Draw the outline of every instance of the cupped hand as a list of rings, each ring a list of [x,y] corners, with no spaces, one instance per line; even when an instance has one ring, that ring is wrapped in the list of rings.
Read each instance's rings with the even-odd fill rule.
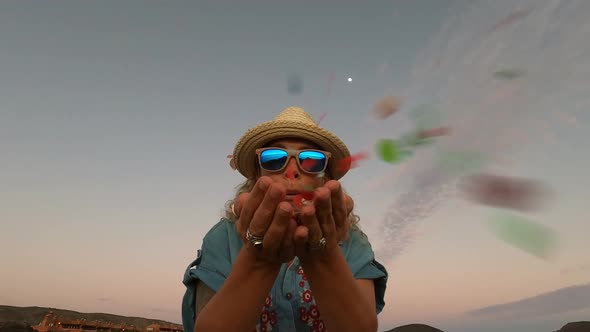
[[[279,183],[274,183],[269,177],[260,177],[251,192],[242,194],[238,197],[237,202],[234,206],[234,210],[238,217],[236,224],[237,230],[244,242],[246,249],[258,261],[263,263],[280,264],[287,262],[294,258],[295,252],[293,239],[296,225],[292,220],[293,209],[290,203],[284,202],[286,191],[285,186]],[[246,233],[248,229],[253,236],[263,237],[261,246],[256,247],[247,240]]]

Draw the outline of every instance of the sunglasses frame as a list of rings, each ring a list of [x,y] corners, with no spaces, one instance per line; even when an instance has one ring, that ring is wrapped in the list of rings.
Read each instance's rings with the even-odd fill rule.
[[[271,172],[280,172],[284,170],[289,162],[290,158],[294,156],[299,168],[299,169],[309,174],[319,174],[325,171],[328,165],[329,160],[331,156],[331,152],[315,149],[305,149],[301,150],[293,149],[287,149],[275,147],[267,147],[261,148],[255,150],[260,168],[266,171]],[[311,172],[304,169],[301,164],[299,156],[300,152],[310,151],[323,153],[326,158],[326,161],[322,170],[315,172]],[[281,168],[277,170],[268,170],[262,166],[261,157],[262,151],[271,150],[281,150],[287,152],[287,160]]]

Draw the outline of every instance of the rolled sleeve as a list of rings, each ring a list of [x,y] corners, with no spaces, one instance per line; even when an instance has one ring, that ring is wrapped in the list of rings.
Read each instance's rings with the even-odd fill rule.
[[[196,306],[196,281],[199,280],[216,292],[221,288],[231,270],[232,264],[231,260],[228,227],[227,221],[221,220],[205,235],[201,249],[197,253],[197,258],[186,268],[183,279],[183,284],[187,287],[182,302],[182,316],[184,331],[193,331],[195,318]]]
[[[388,273],[384,266],[375,260],[374,253],[371,245],[366,235],[359,230],[351,231],[349,239],[346,244],[344,249],[346,259],[352,272],[354,277],[358,279],[373,279],[375,286],[375,292],[376,306],[377,314],[381,312],[385,306],[384,298],[388,276]]]

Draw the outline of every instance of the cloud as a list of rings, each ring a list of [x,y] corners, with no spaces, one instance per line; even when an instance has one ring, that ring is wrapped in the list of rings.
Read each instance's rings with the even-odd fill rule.
[[[590,283],[567,287],[535,296],[512,302],[484,307],[467,312],[467,315],[485,318],[508,318],[519,319],[550,315],[569,312],[579,310],[590,307]]]

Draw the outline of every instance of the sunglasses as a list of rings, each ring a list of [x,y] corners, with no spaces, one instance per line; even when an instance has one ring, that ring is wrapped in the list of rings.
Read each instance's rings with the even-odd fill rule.
[[[266,171],[277,172],[281,171],[285,168],[290,157],[296,157],[297,162],[300,169],[308,173],[314,174],[318,174],[325,171],[331,154],[325,151],[308,149],[304,150],[291,150],[269,147],[271,148],[262,148],[256,150],[260,167]]]

